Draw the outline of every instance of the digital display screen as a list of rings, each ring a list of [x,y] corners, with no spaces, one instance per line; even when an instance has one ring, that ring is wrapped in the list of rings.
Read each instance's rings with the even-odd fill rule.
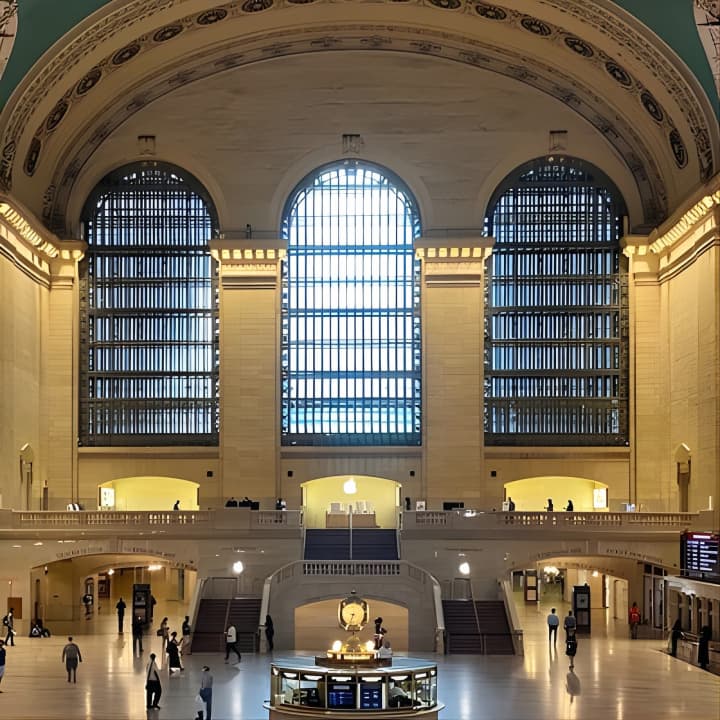
[[[333,708],[343,708],[352,709],[356,708],[355,691],[356,685],[347,683],[338,683],[332,682],[328,684],[328,707]]]
[[[720,535],[711,533],[687,532],[681,536],[681,574],[688,577],[704,579],[714,582],[720,582]]]
[[[382,709],[382,687],[381,683],[363,683],[360,687],[360,709]]]

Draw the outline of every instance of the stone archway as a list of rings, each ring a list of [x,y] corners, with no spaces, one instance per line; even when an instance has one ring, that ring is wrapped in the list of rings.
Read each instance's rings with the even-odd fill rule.
[[[314,479],[302,484],[303,504],[305,511],[305,524],[306,528],[347,527],[349,521],[341,516],[353,513],[353,527],[365,527],[396,528],[397,522],[401,485],[396,481],[380,477],[361,475],[339,475]]]

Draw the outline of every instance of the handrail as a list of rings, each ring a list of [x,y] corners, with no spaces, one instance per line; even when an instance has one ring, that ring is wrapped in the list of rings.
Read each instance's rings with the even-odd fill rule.
[[[498,581],[499,590],[508,616],[510,618],[511,632],[513,636],[513,644],[516,656],[524,656],[524,644],[523,640],[524,636],[523,630],[519,627],[520,623],[513,597],[510,580],[504,579]]]
[[[541,529],[550,527],[556,529],[577,530],[583,532],[616,528],[625,528],[634,532],[645,530],[682,530],[692,526],[700,520],[700,513],[616,512],[557,512],[535,511],[489,512],[470,509],[443,511],[436,510],[403,512],[403,531],[439,528],[448,529],[479,529],[496,530],[500,528],[514,528]]]
[[[472,581],[471,579],[468,579],[470,599],[472,606],[476,622],[476,626],[478,633],[481,637],[481,648],[482,654],[485,654],[484,649],[485,651],[483,633],[479,621],[479,616],[477,611],[477,607],[475,602]]]

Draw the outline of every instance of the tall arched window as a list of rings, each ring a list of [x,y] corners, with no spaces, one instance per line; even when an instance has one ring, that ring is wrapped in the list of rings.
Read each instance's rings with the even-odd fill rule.
[[[619,244],[625,205],[614,184],[599,169],[571,158],[541,159],[523,166],[504,181],[490,203],[486,229],[496,242],[486,270],[485,436],[487,445],[622,445],[628,441],[628,308],[626,263]]]
[[[146,163],[119,168],[100,181],[85,205],[83,219],[88,250],[81,267],[80,442],[85,445],[213,445],[218,443],[218,303],[215,264],[210,255],[208,243],[218,225],[211,199],[194,177],[174,166]]]
[[[282,313],[282,444],[287,445],[418,445],[421,441],[421,347],[419,290],[419,261],[414,257],[413,240],[420,235],[420,218],[413,198],[401,182],[382,168],[358,162],[325,166],[306,178],[292,193],[285,209],[283,231],[289,247],[284,265]]]

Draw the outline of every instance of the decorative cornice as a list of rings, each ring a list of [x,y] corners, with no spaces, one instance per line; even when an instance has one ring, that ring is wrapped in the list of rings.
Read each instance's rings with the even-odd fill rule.
[[[683,239],[710,215],[714,213],[717,219],[716,226],[720,232],[720,188],[714,192],[705,196],[692,207],[684,213],[681,217],[671,228],[660,235],[655,231],[651,236],[650,251],[657,254],[664,253]]]
[[[538,42],[549,43],[572,57],[565,67],[541,62],[545,54],[535,54],[531,62],[516,50],[495,46],[490,38],[459,37],[439,26],[414,26],[411,34],[397,22],[354,23],[358,37],[348,37],[349,25],[319,27],[289,36],[288,29],[243,37],[241,30],[224,47],[202,48],[195,54],[188,52],[185,65],[154,73],[154,84],[138,86],[132,99],[127,97],[98,117],[94,129],[85,126],[86,135],[71,136],[66,143],[67,155],[50,159],[55,170],[47,189],[48,200],[42,218],[53,229],[64,228],[67,196],[87,158],[107,136],[133,112],[182,85],[237,66],[284,55],[329,50],[353,49],[412,52],[463,62],[513,77],[557,98],[591,123],[622,156],[640,188],[646,223],[657,223],[667,214],[667,190],[647,134],[601,98],[592,82],[580,82],[578,74],[564,69],[580,62],[590,63],[621,85],[649,114],[680,169],[686,167],[691,142],[695,146],[702,180],[713,171],[712,145],[714,138],[687,78],[683,77],[639,24],[611,11],[609,2],[587,4],[586,0],[537,0],[539,5],[567,15],[623,50],[614,58],[563,26],[549,23],[547,9],[540,18],[477,0],[406,0],[401,7],[418,7],[433,12],[464,14],[469,22],[481,22],[491,28],[503,24]],[[207,11],[182,14],[194,6],[186,0],[133,0],[81,32],[34,76],[9,112],[2,144],[0,174],[9,188],[16,154],[21,144],[26,151],[22,166],[31,177],[46,151],[44,140],[79,109],[84,98],[120,68],[135,68],[153,48],[187,41],[190,33],[201,33],[218,23],[241,22],[250,15],[289,9],[298,14],[301,6],[335,4],[330,0],[269,0],[225,3]],[[674,101],[676,108],[664,107],[641,82],[622,66],[621,57],[628,53],[652,75]],[[145,33],[121,45],[118,36],[143,23]],[[47,96],[57,97],[57,104],[42,119],[34,120]],[[678,112],[685,116],[689,130],[673,126],[671,115]],[[21,141],[27,128],[36,133],[28,148]],[[103,47],[111,53],[98,59],[96,49]],[[391,0],[366,5],[390,4]]]
[[[267,289],[274,290],[278,284],[280,263],[286,255],[285,242],[277,239],[269,240],[249,240],[238,241],[219,239],[210,241],[210,251],[212,256],[220,265],[220,281],[223,289]]]

